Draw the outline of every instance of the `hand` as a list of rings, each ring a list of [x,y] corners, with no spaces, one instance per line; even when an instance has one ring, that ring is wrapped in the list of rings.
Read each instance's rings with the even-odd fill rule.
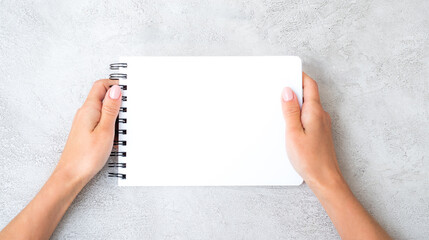
[[[304,100],[301,111],[296,96],[290,88],[284,88],[282,95],[282,108],[284,117],[286,124],[286,147],[289,158],[293,166],[296,170],[303,178],[318,198],[336,227],[342,239],[390,239],[389,235],[383,229],[366,211],[354,196],[341,174],[337,161],[331,131],[331,120],[329,114],[324,111],[321,105],[318,89],[316,82],[303,72],[303,96]]]
[[[121,91],[116,81],[106,79],[95,82],[90,92],[86,101],[76,114],[73,122],[71,131],[61,158],[56,168],[48,180],[36,196],[0,233],[0,239],[48,239],[51,235],[60,220],[76,196],[86,184],[104,165],[108,158],[112,148],[114,136],[116,118],[118,114],[121,102]]]
[[[303,97],[304,99],[301,112],[297,97],[290,88],[284,88],[282,95],[282,107],[283,113],[286,123],[286,147],[289,158],[293,166],[306,182],[311,187],[315,185],[327,184],[332,180],[342,179],[341,174],[337,161],[331,131],[331,120],[329,114],[323,110],[320,100],[317,83],[303,72]]]
[[[106,162],[112,149],[114,137],[115,123],[121,103],[121,91],[117,80],[104,79],[95,82],[84,104],[76,113],[68,139],[62,155],[56,170],[65,171],[70,176],[77,177],[85,183],[89,181],[95,174],[99,172]]]

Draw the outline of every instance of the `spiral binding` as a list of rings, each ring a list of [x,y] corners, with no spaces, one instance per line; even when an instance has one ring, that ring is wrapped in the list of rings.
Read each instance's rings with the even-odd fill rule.
[[[109,172],[108,177],[115,177],[123,179],[126,179],[126,174],[118,173],[110,173]]]
[[[112,63],[114,64],[110,64],[110,69],[113,70],[119,70],[119,68],[127,68],[127,63]]]
[[[107,166],[111,167],[126,168],[126,163],[114,163],[112,162],[107,164],[109,165]]]
[[[119,140],[119,135],[127,135],[127,129],[119,129],[119,124],[123,125],[127,123],[127,118],[122,117],[118,117],[117,122],[116,120],[117,135],[115,136],[115,140],[113,144],[115,146],[127,146],[127,140]],[[115,73],[117,72],[110,74],[109,79],[116,80],[127,80],[127,74],[123,73]],[[126,163],[122,162],[109,162],[108,165],[109,168],[125,168],[127,167]],[[110,70],[119,70],[122,68],[127,68],[127,63],[114,63],[110,65]],[[112,151],[110,156],[118,157],[118,160],[126,157],[126,151]],[[121,179],[126,179],[126,174],[120,173],[109,172],[107,177],[115,177]],[[120,112],[124,113],[127,112],[127,107],[120,107]],[[127,90],[127,85],[120,84],[119,85],[123,91]],[[122,95],[122,101],[127,101],[127,96]]]
[[[121,145],[125,146],[126,145],[126,141],[114,141],[114,145]]]

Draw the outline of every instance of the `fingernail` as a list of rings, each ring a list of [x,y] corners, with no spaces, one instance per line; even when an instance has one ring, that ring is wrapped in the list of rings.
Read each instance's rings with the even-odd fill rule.
[[[288,101],[292,100],[293,98],[293,91],[290,89],[292,88],[286,87],[283,90],[282,97],[283,95],[283,100],[287,102]]]
[[[121,91],[120,87],[118,85],[114,85],[110,88],[109,97],[112,99],[118,99],[120,95]]]

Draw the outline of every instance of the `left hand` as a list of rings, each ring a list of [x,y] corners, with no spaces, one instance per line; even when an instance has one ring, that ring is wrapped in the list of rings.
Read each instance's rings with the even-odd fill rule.
[[[118,115],[121,103],[121,90],[117,80],[102,79],[95,82],[84,104],[76,113],[67,142],[60,160],[57,166],[56,171],[66,172],[70,176],[77,178],[85,183],[97,174],[105,164],[111,152],[113,144],[115,131],[115,122]]]

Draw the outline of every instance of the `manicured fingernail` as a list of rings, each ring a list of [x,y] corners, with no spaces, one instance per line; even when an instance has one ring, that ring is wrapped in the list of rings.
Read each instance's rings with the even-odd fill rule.
[[[121,91],[120,87],[117,85],[113,85],[110,89],[109,96],[111,99],[115,99],[115,100],[119,98]]]
[[[292,88],[286,87],[283,90],[282,97],[283,95],[283,100],[287,102],[288,101],[292,100],[293,98],[293,91],[290,89]]]

